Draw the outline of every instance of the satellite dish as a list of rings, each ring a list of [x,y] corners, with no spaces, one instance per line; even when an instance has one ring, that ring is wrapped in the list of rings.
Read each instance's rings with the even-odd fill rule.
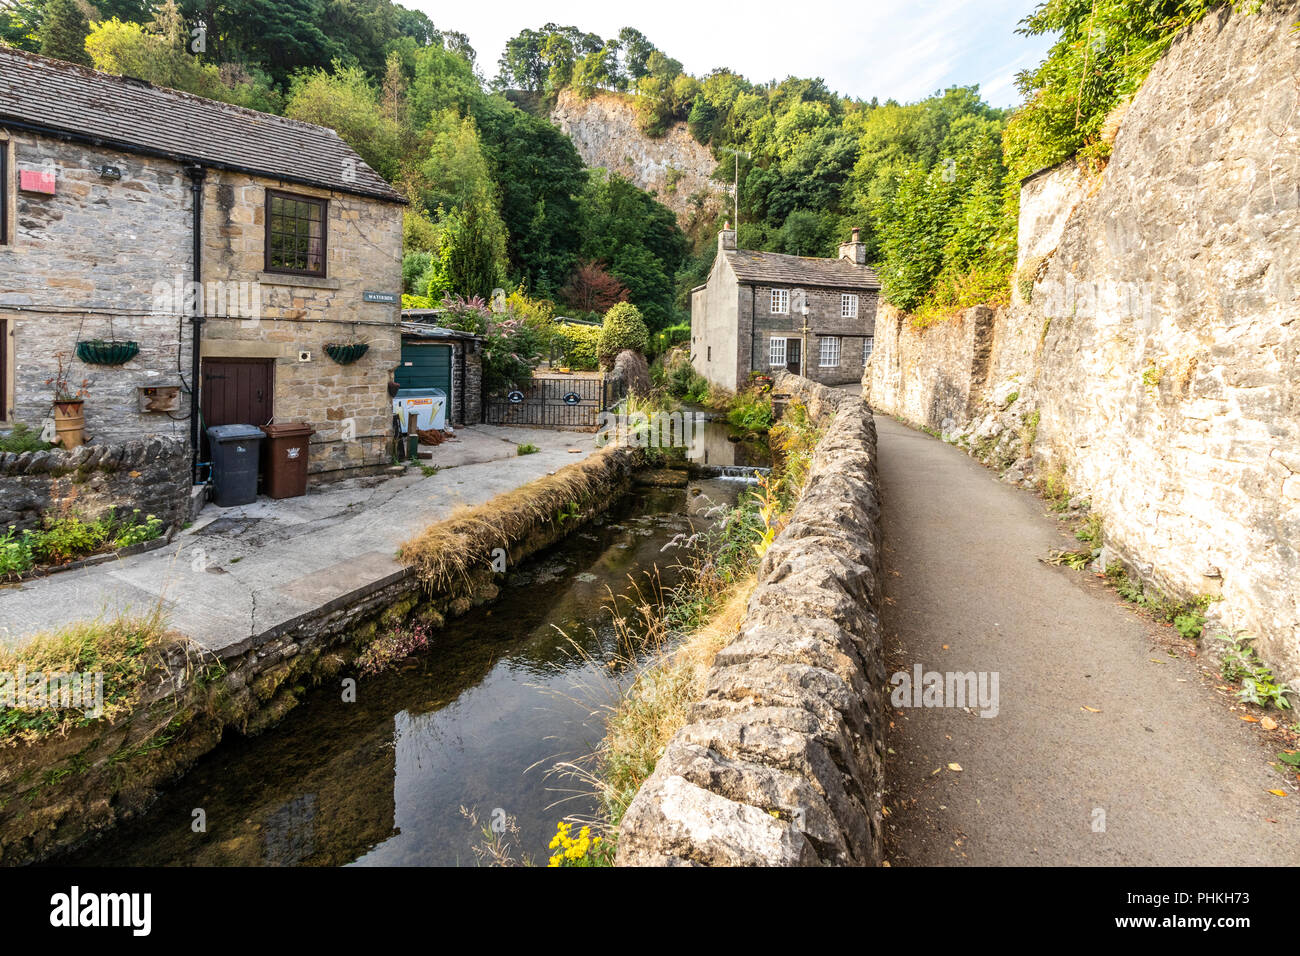
[[[802,312],[807,306],[807,292],[799,287],[790,291],[790,302],[792,310],[796,312]]]

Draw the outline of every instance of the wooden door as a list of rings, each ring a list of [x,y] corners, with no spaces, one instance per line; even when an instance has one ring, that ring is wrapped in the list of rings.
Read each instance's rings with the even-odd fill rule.
[[[203,456],[207,458],[206,428],[217,425],[248,424],[260,427],[270,422],[273,416],[274,374],[274,359],[203,358],[200,397],[203,433]]]
[[[802,340],[795,338],[787,338],[786,345],[787,371],[796,374],[801,374],[801,350]]]

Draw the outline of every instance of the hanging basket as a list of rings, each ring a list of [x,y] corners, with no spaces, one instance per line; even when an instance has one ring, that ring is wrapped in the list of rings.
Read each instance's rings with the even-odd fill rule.
[[[140,351],[138,343],[134,341],[118,341],[86,340],[76,343],[76,355],[80,360],[88,364],[111,366],[121,366],[136,356]]]
[[[366,343],[349,343],[347,344],[328,344],[324,346],[326,354],[336,363],[342,365],[348,365],[354,363],[367,353],[370,346]]]

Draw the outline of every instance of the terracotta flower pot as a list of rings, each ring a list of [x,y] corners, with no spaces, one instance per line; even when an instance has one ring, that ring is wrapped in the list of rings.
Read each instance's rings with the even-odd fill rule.
[[[56,435],[55,443],[69,450],[80,446],[85,443],[84,432],[84,400],[55,400],[54,405],[54,415]]]

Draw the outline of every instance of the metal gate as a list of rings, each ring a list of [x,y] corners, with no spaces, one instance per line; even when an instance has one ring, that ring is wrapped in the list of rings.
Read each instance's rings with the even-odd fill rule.
[[[500,395],[490,396],[486,403],[486,423],[497,425],[528,425],[559,428],[597,428],[600,412],[621,397],[613,395],[615,389],[605,378],[579,377],[541,373],[534,375],[528,386]]]

